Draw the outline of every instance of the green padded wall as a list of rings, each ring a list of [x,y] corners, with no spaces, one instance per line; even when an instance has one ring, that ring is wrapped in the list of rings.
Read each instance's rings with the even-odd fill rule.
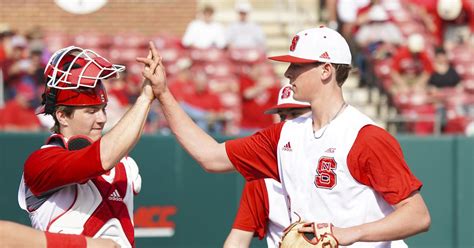
[[[240,192],[244,182],[238,173],[216,174],[207,174],[197,164],[179,145],[172,136],[144,136],[130,154],[138,162],[143,181],[141,194],[136,196],[135,213],[135,222],[137,230],[137,247],[221,247],[231,227],[240,198]],[[474,175],[474,138],[444,136],[440,137],[424,137],[398,136],[408,164],[418,178],[424,182],[422,194],[431,212],[432,224],[430,231],[407,240],[410,247],[474,247],[473,235],[474,225],[474,184],[472,179]],[[0,133],[0,191],[3,195],[0,199],[0,219],[11,220],[29,225],[27,214],[19,209],[17,202],[17,192],[24,162],[29,153],[41,146],[48,134],[16,134]],[[254,240],[251,247],[266,247],[265,241]]]

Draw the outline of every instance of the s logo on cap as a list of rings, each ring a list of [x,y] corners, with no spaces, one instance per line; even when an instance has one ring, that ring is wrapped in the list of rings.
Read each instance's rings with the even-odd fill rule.
[[[290,46],[289,50],[293,52],[294,51],[299,40],[299,36],[297,35],[293,37],[292,42]]]
[[[289,98],[291,94],[291,88],[292,87],[288,86],[286,87],[281,91],[281,95],[280,98],[283,99]]]

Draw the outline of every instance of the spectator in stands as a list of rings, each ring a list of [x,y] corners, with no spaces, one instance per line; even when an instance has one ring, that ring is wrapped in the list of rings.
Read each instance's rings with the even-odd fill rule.
[[[405,93],[416,91],[424,91],[426,87],[429,78],[433,70],[432,67],[432,63],[428,55],[424,50],[425,46],[423,37],[419,34],[412,34],[408,39],[408,47],[403,47],[399,48],[393,58],[392,71],[391,76],[393,83],[390,90],[392,94]]]
[[[410,0],[409,5],[415,5],[419,7],[413,10],[415,15],[420,16],[428,30],[434,34],[436,43],[438,45],[444,45],[449,48],[456,43],[468,37],[470,33],[474,33],[474,1],[468,0],[439,0],[435,1],[417,0]]]
[[[5,88],[5,99],[7,100],[12,99],[15,95],[15,87],[22,81],[27,81],[29,80],[24,78],[31,70],[32,65],[29,59],[29,54],[28,45],[26,40],[23,36],[19,35],[15,35],[8,39],[5,49],[7,56],[1,65],[3,76]]]
[[[36,115],[32,107],[32,103],[36,98],[36,93],[34,88],[31,84],[25,83],[21,83],[14,88],[16,93],[14,98],[6,102],[5,108],[0,109],[0,129],[4,131],[24,132],[25,131],[40,131],[41,127],[39,120]]]
[[[8,52],[9,42],[10,40],[13,35],[13,32],[12,32],[7,24],[0,23],[0,69],[2,66],[3,62],[7,59],[9,51]]]
[[[392,22],[388,13],[382,5],[376,1],[372,1],[371,5],[364,10],[363,12],[359,12],[356,23],[360,27],[355,34],[355,40],[359,46],[363,47],[367,47],[380,42],[395,44],[401,44],[403,41],[403,37],[401,32],[397,26]]]
[[[235,9],[239,16],[239,20],[231,24],[227,29],[227,41],[229,48],[254,48],[265,49],[265,36],[260,26],[253,22],[248,20],[252,7],[249,2],[238,2],[235,7]]]
[[[358,10],[366,6],[370,3],[370,0],[339,0],[335,1],[327,1],[330,3],[336,4],[336,8],[337,15],[340,25],[338,25],[339,30],[344,37],[345,37],[349,44],[351,51],[355,51],[355,45],[353,41],[353,34],[352,32],[356,24],[356,21]],[[333,7],[329,7],[329,9],[334,9]],[[331,26],[334,26],[331,21]]]
[[[223,115],[221,112],[221,103],[218,95],[211,91],[208,86],[208,81],[204,72],[191,73],[191,61],[186,58],[181,58],[176,64],[178,67],[178,71],[175,78],[170,80],[170,91],[176,94],[176,98],[184,110],[201,128],[207,132],[217,133],[221,133],[223,129],[223,122],[222,124]]]
[[[268,76],[265,76],[263,72],[263,64],[258,64],[251,68],[248,75],[244,73],[240,75],[239,79],[240,83],[241,109],[241,114],[240,135],[249,135],[273,123],[272,117],[268,115],[262,115],[261,113],[272,106],[274,102],[276,102],[278,97],[279,87],[273,78]]]
[[[452,88],[457,86],[461,86],[460,81],[462,80],[452,64],[450,63],[445,50],[441,47],[437,47],[435,50],[435,54],[433,66],[433,71],[428,81],[428,85],[432,91],[443,88]]]
[[[202,16],[199,16],[189,24],[187,28],[183,37],[182,42],[183,46],[201,49],[207,49],[213,47],[220,48],[224,48],[226,45],[225,31],[222,25],[218,23],[213,20],[214,8],[210,6],[205,6],[202,12]]]
[[[450,47],[460,42],[465,42],[474,31],[474,2],[471,0],[437,0],[437,17],[434,22],[437,23],[439,32],[438,33],[439,37],[442,37],[443,42],[446,46]]]
[[[194,90],[193,83],[193,76],[191,70],[192,63],[191,59],[187,58],[181,58],[177,60],[174,66],[176,66],[176,72],[174,76],[170,78],[170,89],[173,94],[178,102],[183,100],[186,94],[190,94]]]

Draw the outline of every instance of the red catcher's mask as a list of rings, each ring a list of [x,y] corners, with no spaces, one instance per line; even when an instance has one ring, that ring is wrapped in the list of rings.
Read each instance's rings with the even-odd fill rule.
[[[125,70],[125,66],[112,64],[107,60],[91,50],[71,46],[66,48],[61,49],[52,55],[45,69],[44,74],[47,79],[45,92],[43,95],[43,106],[38,109],[37,113],[53,114],[54,110],[56,106],[92,106],[107,103],[107,94],[100,80],[107,79],[117,75],[117,73]]]

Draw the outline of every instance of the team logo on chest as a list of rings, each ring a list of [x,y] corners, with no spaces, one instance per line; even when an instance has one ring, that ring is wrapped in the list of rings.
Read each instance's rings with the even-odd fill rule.
[[[334,158],[332,157],[321,157],[318,162],[316,169],[316,174],[314,183],[317,188],[328,189],[332,189],[337,183],[337,176],[335,172],[336,168],[337,168],[337,164]]]

